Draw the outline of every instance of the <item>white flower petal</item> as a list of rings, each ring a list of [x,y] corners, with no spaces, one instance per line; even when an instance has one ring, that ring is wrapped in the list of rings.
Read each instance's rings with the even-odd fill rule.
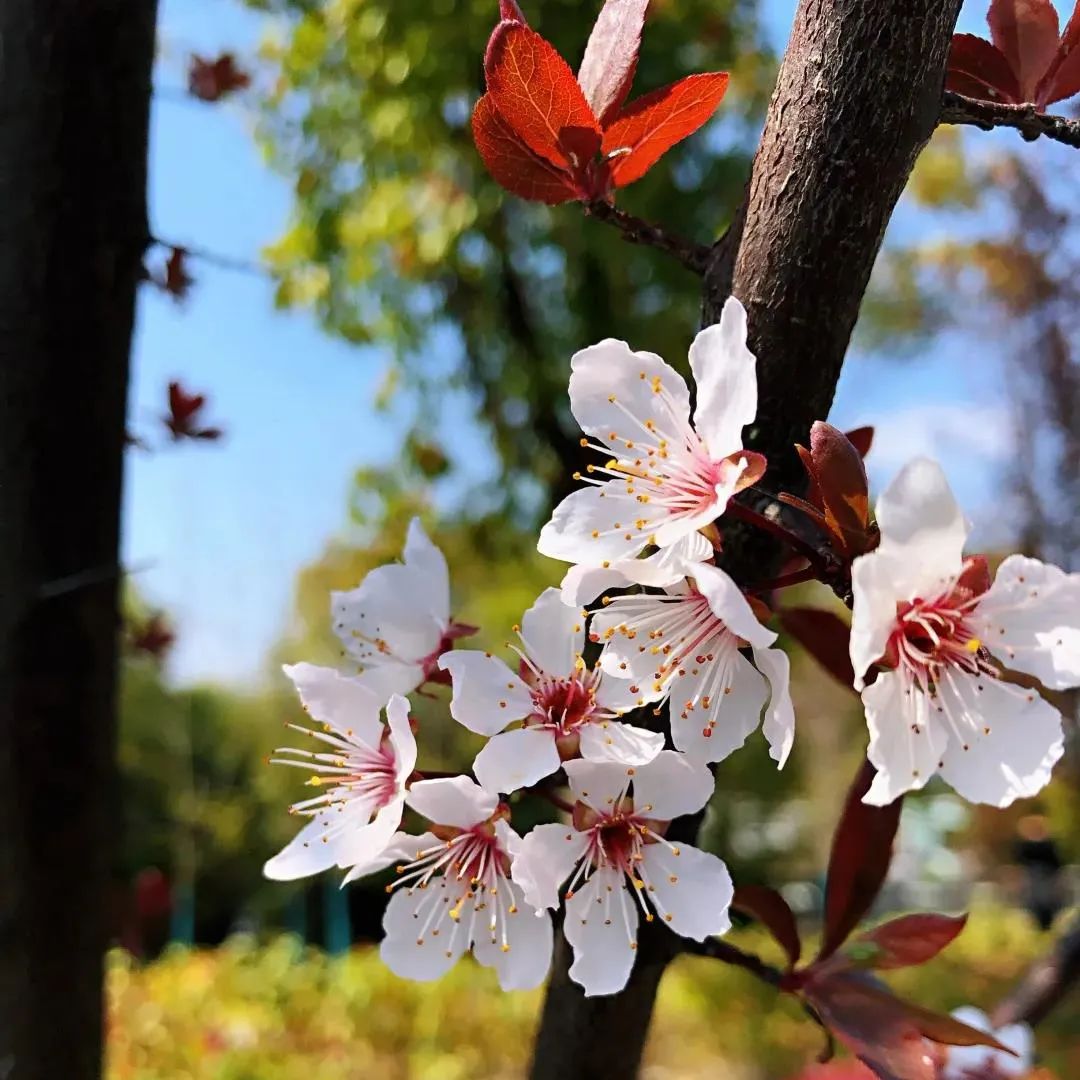
[[[337,865],[339,854],[355,832],[364,828],[370,820],[373,806],[364,800],[354,799],[339,810],[335,807],[315,814],[282,850],[265,863],[262,874],[270,880],[289,881],[313,875]]]
[[[1060,713],[1036,693],[1005,685],[996,679],[954,675],[943,681],[939,691],[943,727],[948,722],[949,741],[942,755],[941,776],[968,801],[1006,807],[1018,798],[1035,796],[1049,782],[1053,767],[1063,754],[1063,733]]]
[[[449,574],[445,557],[429,538],[423,528],[419,518],[414,518],[409,525],[404,553],[404,565],[416,574],[421,583],[425,596],[426,607],[435,621],[442,624],[444,628],[449,624],[450,608]]]
[[[1080,685],[1080,574],[1067,574],[1057,567],[1020,555],[1012,555],[1003,561],[989,590],[981,599],[973,614],[973,621],[983,642],[1007,667],[1036,677],[1048,688],[1058,690]]]
[[[768,684],[754,666],[733,648],[728,656],[718,655],[713,661],[682,669],[686,675],[677,674],[671,683],[671,723],[672,739],[676,747],[700,761],[711,762],[722,760],[741,747],[760,724],[762,711],[769,696]],[[727,683],[713,681],[721,669],[717,666],[727,662]],[[708,707],[703,704],[708,697]]]
[[[630,565],[640,560],[629,560],[618,563],[617,567],[607,568],[577,564],[570,567],[564,576],[560,586],[563,603],[579,608],[590,603],[607,590],[625,587],[628,583],[627,577],[618,567]]]
[[[536,825],[522,838],[511,867],[512,878],[522,889],[527,902],[536,909],[557,908],[560,903],[560,889],[584,854],[587,846],[587,836],[569,825],[553,824]]]
[[[770,701],[762,723],[762,730],[770,748],[770,757],[777,762],[779,768],[783,768],[792,748],[795,731],[795,714],[790,692],[790,662],[786,653],[777,648],[757,649],[753,650],[755,665],[768,681],[770,686]]]
[[[663,518],[663,509],[653,504],[641,505],[633,495],[626,494],[626,486],[621,480],[613,480],[601,486],[589,485],[566,496],[555,509],[550,520],[543,527],[538,538],[537,551],[550,558],[597,567],[604,563],[632,559],[645,547],[653,530],[652,523]],[[635,527],[638,520],[645,521],[645,527],[640,530]]]
[[[647,512],[639,515],[648,522],[647,527],[652,530],[650,541],[662,548],[676,544],[712,523],[723,513],[729,500],[737,488],[739,473],[733,469],[728,471],[724,481],[713,485],[713,497],[701,502],[693,513],[683,512],[677,516],[665,515],[661,517],[657,509],[650,503],[644,508]]]
[[[399,695],[394,695],[389,700],[386,711],[390,733],[390,741],[394,751],[395,761],[395,776],[398,783],[402,788],[415,769],[417,757],[417,746],[409,718],[409,702]]]
[[[876,518],[881,531],[881,550],[903,559],[913,574],[917,574],[919,583],[912,586],[918,593],[940,578],[949,579],[959,572],[962,562],[962,550],[970,528],[939,465],[928,458],[917,458],[902,469],[883,492],[876,505]]]
[[[742,448],[742,430],[755,419],[757,405],[756,359],[746,345],[747,321],[744,306],[732,295],[725,303],[719,324],[705,328],[698,333],[689,351],[690,364],[697,389],[697,401],[694,417],[694,427],[705,443],[713,460],[718,461]]]
[[[511,793],[525,787],[529,787],[558,770],[560,761],[553,732],[548,729],[520,728],[493,736],[476,757],[473,764],[473,771],[482,786],[492,793]]]
[[[345,676],[333,669],[306,663],[284,665],[283,670],[294,684],[304,708],[315,721],[329,726],[342,735],[351,731],[349,738],[373,748],[378,748],[384,728],[379,715],[383,701],[356,678]]]
[[[424,682],[424,673],[422,665],[415,663],[406,663],[391,657],[385,657],[364,667],[356,677],[357,682],[374,694],[381,700],[385,700],[393,694],[408,695]]]
[[[900,600],[910,599],[905,584],[907,572],[899,558],[879,549],[855,559],[852,565],[853,604],[849,644],[849,652],[855,675],[854,689],[861,691],[865,684],[865,677],[870,668],[884,656],[890,636],[897,624],[897,605]]]
[[[478,962],[496,971],[500,987],[504,991],[533,989],[542,983],[549,969],[553,945],[552,918],[545,912],[538,912],[527,903],[519,886],[508,881],[498,886],[501,892],[504,888],[509,891],[508,903],[502,908],[503,916],[492,937],[488,922],[481,923],[482,913],[478,916],[473,950]]]
[[[523,718],[533,710],[532,696],[527,686],[501,659],[481,651],[456,649],[444,654],[439,661],[439,667],[452,675],[451,716],[466,728],[479,734],[490,736],[500,731],[513,721]]]
[[[401,823],[404,806],[404,794],[402,793],[380,809],[370,823],[343,838],[337,849],[337,866],[343,869],[368,866],[380,857],[392,841]]]
[[[490,818],[498,806],[497,795],[485,790],[467,776],[450,777],[418,781],[411,785],[406,801],[411,808],[432,823],[466,829]]]
[[[635,683],[628,670],[616,671],[614,675],[608,673],[604,668],[596,687],[595,701],[598,706],[621,715],[640,707],[646,701],[642,688]]]
[[[576,662],[584,647],[585,635],[585,621],[578,607],[566,605],[558,588],[547,588],[524,614],[521,623],[521,634],[527,654],[543,672],[556,677],[566,677],[574,671]]]
[[[922,788],[936,772],[946,743],[944,728],[932,718],[926,695],[897,672],[883,672],[862,694],[870,737],[867,756],[878,772],[863,802],[873,805],[887,805],[905,792]]]
[[[980,1031],[991,1034],[1001,1043],[1014,1051],[1016,1057],[985,1046],[949,1047],[946,1066],[942,1074],[943,1080],[965,1080],[983,1070],[994,1070],[994,1074],[1003,1079],[1027,1075],[1033,1064],[1033,1038],[1031,1029],[1026,1023],[1012,1024],[995,1031],[985,1013],[975,1008],[966,1006],[953,1011],[951,1015],[961,1022]]]
[[[397,832],[379,853],[366,861],[355,863],[344,878],[342,884],[347,884],[362,877],[377,873],[395,864],[402,865],[409,863],[416,859],[421,852],[432,849],[437,850],[444,846],[444,842],[431,833],[417,835]]]
[[[627,791],[630,779],[634,774],[634,770],[619,763],[597,762],[580,759],[574,759],[563,764],[571,791],[576,799],[601,812],[609,812],[618,799]]]
[[[570,978],[582,986],[586,997],[617,993],[626,985],[636,954],[632,944],[637,941],[638,911],[636,901],[628,895],[622,874],[610,868],[600,868],[566,903],[566,916],[563,927],[565,935],[574,952],[574,961],[569,971]]]
[[[724,862],[716,856],[685,844],[675,845],[678,855],[664,844],[647,844],[643,850],[643,874],[655,891],[649,894],[657,909],[673,931],[683,936],[701,941],[710,936],[725,934],[730,928],[729,908],[733,895],[732,880]]]
[[[710,609],[732,632],[752,645],[762,647],[769,646],[775,641],[778,635],[761,624],[745,596],[731,577],[721,569],[710,564],[704,564],[695,568],[697,590],[708,600]]]
[[[458,960],[469,944],[466,924],[472,915],[471,906],[463,907],[461,923],[449,918],[449,911],[459,895],[458,890],[450,888],[442,877],[437,877],[424,889],[395,891],[387,907],[383,924],[386,935],[380,947],[380,956],[389,969],[398,976],[418,981],[431,981],[444,975]]]
[[[691,760],[687,755],[665,749],[652,761],[635,770],[633,778],[633,797],[635,812],[656,820],[668,820],[696,812],[704,807],[713,794],[715,782],[711,772],[705,764]]]
[[[664,735],[617,721],[609,721],[601,723],[589,723],[580,730],[580,750],[582,758],[594,762],[613,762],[628,766],[640,766],[652,761],[664,748]]]
[[[648,352],[633,352],[625,342],[607,339],[575,354],[572,359],[569,392],[572,413],[582,430],[609,446],[618,454],[626,453],[626,441],[643,445],[656,445],[658,440],[643,427],[647,419],[688,425],[690,412],[689,392],[683,378],[660,357]],[[663,400],[670,400],[674,409],[674,418],[664,409]],[[667,394],[657,394],[654,389],[658,384]]]

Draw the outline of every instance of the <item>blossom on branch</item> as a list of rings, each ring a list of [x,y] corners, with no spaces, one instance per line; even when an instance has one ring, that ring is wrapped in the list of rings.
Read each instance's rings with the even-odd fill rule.
[[[653,759],[663,747],[663,735],[619,722],[618,717],[633,707],[635,696],[626,680],[605,676],[599,668],[589,670],[584,663],[585,619],[580,611],[563,603],[559,590],[549,587],[524,615],[519,632],[522,647],[510,646],[520,657],[521,676],[514,673],[502,660],[485,651],[459,650],[446,654],[439,663],[452,676],[451,716],[469,730],[492,737],[476,758],[473,769],[480,783],[492,792],[510,792],[529,786],[556,771],[562,761],[579,755],[589,760],[641,765]],[[510,731],[502,730],[518,720],[523,726]]]
[[[977,1030],[990,1034],[1012,1053],[985,1046],[955,1046],[948,1049],[946,1061],[941,1071],[941,1080],[1006,1080],[1027,1075],[1033,1064],[1033,1036],[1031,1028],[1026,1023],[1016,1023],[995,1030],[986,1014],[977,1008],[965,1006],[951,1012],[954,1018]]]
[[[640,917],[651,923],[658,916],[677,934],[699,940],[728,931],[732,884],[726,866],[719,858],[689,845],[669,841],[665,836],[668,821],[701,810],[713,793],[713,777],[706,766],[667,749],[648,764],[637,769],[615,764],[580,761],[566,762],[565,769],[576,803],[571,824],[540,824],[524,837],[512,870],[514,880],[522,887],[526,900],[538,908],[558,908],[562,889],[566,904],[564,932],[575,953],[569,975],[590,996],[616,993],[624,987],[633,968]]]
[[[852,569],[854,600],[850,647],[857,688],[862,694],[870,735],[868,757],[879,771],[865,799],[882,806],[906,791],[921,788],[937,772],[966,800],[1002,807],[1042,790],[1063,750],[1061,715],[1034,690],[1003,679],[1001,666],[1034,677],[1055,691],[1080,685],[1080,576],[1020,555],[1005,558],[992,585],[983,558],[964,559],[962,552],[969,528],[938,464],[921,458],[903,469],[877,501],[880,548],[855,560]],[[867,686],[867,674],[877,667],[877,678]]]
[[[502,990],[530,989],[542,983],[550,964],[553,936],[550,916],[530,906],[509,873],[522,840],[509,825],[507,807],[467,777],[416,781],[411,787],[408,805],[432,824],[430,830],[418,836],[399,833],[381,856],[354,869],[345,880],[349,881],[396,863],[397,878],[386,888],[392,895],[384,917],[385,937],[380,948],[381,958],[396,975],[420,981],[439,979],[471,948],[479,963],[495,970]]]
[[[454,622],[450,615],[449,575],[444,556],[427,536],[417,518],[409,526],[402,564],[389,564],[372,569],[356,589],[331,594],[334,628],[348,655],[360,665],[360,680],[378,695],[408,694],[427,681],[445,681],[438,666],[439,657],[459,638],[474,633],[475,628]]]
[[[665,548],[714,523],[735,493],[757,482],[765,471],[764,457],[742,448],[742,429],[755,418],[757,403],[756,359],[746,346],[746,311],[734,296],[725,303],[720,323],[698,333],[688,355],[698,391],[692,425],[689,390],[683,378],[656,354],[632,351],[626,343],[610,339],[574,354],[569,389],[571,411],[588,438],[581,443],[605,454],[606,464],[587,466],[586,487],[565,497],[541,532],[537,549],[546,556],[592,567],[608,568],[614,563],[636,557],[648,546]]]
[[[604,597],[604,606],[593,614],[589,633],[593,641],[604,643],[599,666],[610,675],[630,680],[639,705],[670,699],[671,736],[676,747],[705,762],[720,761],[739,748],[761,722],[762,711],[769,702],[763,729],[770,746],[770,756],[783,767],[794,739],[794,712],[789,691],[790,664],[784,651],[770,647],[778,636],[760,623],[752,606],[729,575],[709,563],[684,566],[681,580],[660,592]],[[739,651],[751,647],[753,662]]]
[[[407,781],[415,769],[417,750],[409,719],[408,701],[395,694],[386,706],[387,725],[380,720],[381,702],[358,678],[344,676],[332,669],[303,663],[283,668],[296,687],[306,712],[317,727],[288,726],[308,736],[313,749],[277,748],[271,762],[311,770],[307,785],[323,791],[292,806],[289,812],[310,819],[288,845],[264,865],[264,876],[278,881],[310,876],[334,866],[345,868],[370,861],[382,853],[401,823]]]

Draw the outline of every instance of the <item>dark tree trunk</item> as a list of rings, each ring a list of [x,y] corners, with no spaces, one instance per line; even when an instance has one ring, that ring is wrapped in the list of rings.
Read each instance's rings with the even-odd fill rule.
[[[947,51],[962,0],[801,0],[754,164],[746,199],[728,236],[717,245],[704,282],[703,323],[717,322],[723,301],[733,291],[748,309],[751,347],[758,357],[759,410],[749,443],[770,457],[767,486],[799,490],[801,479],[792,443],[806,440],[811,422],[827,415],[867,282],[888,222],[918,155],[939,117]],[[584,999],[567,978],[568,952],[561,940],[534,1055],[533,1080],[625,1080],[638,1073],[647,1025],[662,972],[675,949],[649,946],[654,958],[615,998]],[[775,553],[760,538],[737,528],[725,528],[725,565],[740,580],[755,572],[762,577]]]
[[[135,297],[147,229],[144,186],[156,0],[5,0],[0,5],[0,546],[0,1075],[16,1080],[80,1080],[100,1076],[102,1049],[102,956],[106,945],[112,838],[115,832],[114,718],[118,625],[118,545],[127,376]]]

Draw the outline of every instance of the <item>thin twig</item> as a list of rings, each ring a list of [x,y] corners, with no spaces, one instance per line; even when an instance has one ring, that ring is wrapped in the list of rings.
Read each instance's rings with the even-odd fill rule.
[[[221,269],[264,277],[271,276],[269,269],[262,264],[252,260],[224,254],[195,245],[164,239],[158,236],[151,236],[149,242],[153,245],[175,250],[182,250],[190,257]]]
[[[991,1018],[996,1029],[1020,1021],[1036,1024],[1048,1015],[1080,982],[1080,917],[1074,917],[1048,953],[1034,963],[1011,993],[997,1006]]]
[[[829,563],[814,545],[790,529],[777,517],[773,517],[761,512],[737,497],[729,500],[725,512],[771,534],[809,560],[811,564],[820,574],[828,568]]]
[[[1041,136],[1075,148],[1080,148],[1080,120],[1039,112],[1034,104],[1012,105],[979,100],[952,92],[945,92],[939,123],[976,126],[984,131],[999,127],[1008,127],[1017,130],[1026,141],[1034,141]]]
[[[683,950],[691,954],[712,958],[747,971],[769,985],[779,988],[783,979],[783,972],[774,966],[765,962],[755,955],[746,952],[729,943],[717,938],[708,938],[700,942],[688,939],[683,942]]]
[[[672,255],[691,271],[700,275],[704,273],[710,259],[712,250],[710,246],[699,244],[668,232],[664,227],[651,224],[603,200],[598,200],[584,205],[585,213],[604,223],[612,225],[620,231],[627,242],[655,247]]]

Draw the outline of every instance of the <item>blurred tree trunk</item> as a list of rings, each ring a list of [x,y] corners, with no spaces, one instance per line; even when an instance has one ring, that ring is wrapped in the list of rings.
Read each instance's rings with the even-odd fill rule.
[[[703,322],[714,323],[727,296],[734,291],[748,309],[751,347],[758,357],[759,409],[748,444],[770,457],[766,488],[799,490],[803,481],[792,443],[806,442],[811,421],[827,415],[869,277],[887,225],[917,157],[938,121],[947,53],[962,0],[801,0],[755,159],[746,197],[729,235],[718,243],[703,288]],[[650,939],[667,931],[650,926],[640,941],[638,964],[625,991],[615,997],[588,999],[565,977],[569,951],[561,941],[535,1049],[532,1080],[599,1080],[634,1077],[638,1072],[648,1024],[663,968],[676,949]],[[766,576],[777,552],[760,534],[726,528],[724,566],[740,581]]]
[[[102,1049],[102,959],[107,940],[112,841],[117,825],[114,767],[114,715],[118,630],[118,544],[128,365],[136,292],[147,233],[145,200],[147,139],[156,0],[3,0],[0,9],[0,565],[0,1075],[11,1080],[77,1080],[100,1076]]]

